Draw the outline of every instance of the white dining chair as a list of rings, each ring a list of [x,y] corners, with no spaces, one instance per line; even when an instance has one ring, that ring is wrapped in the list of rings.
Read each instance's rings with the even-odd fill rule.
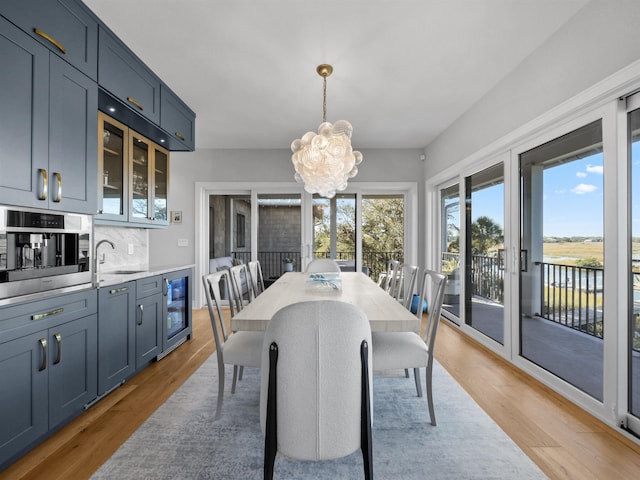
[[[397,270],[395,281],[393,288],[390,292],[391,295],[402,304],[405,308],[410,309],[416,284],[417,277],[419,268],[416,265],[402,264]]]
[[[242,332],[228,333],[221,301],[220,286],[223,281],[229,282],[229,272],[226,270],[205,275],[202,279],[215,342],[218,367],[218,394],[216,410],[214,421],[220,418],[224,395],[225,371],[225,364],[230,364],[234,366],[231,393],[235,393],[239,371],[239,367],[261,367],[263,332]]]
[[[341,272],[340,267],[336,261],[332,259],[322,258],[318,259],[315,259],[310,262],[305,271],[309,273],[320,273]]]
[[[250,303],[254,298],[254,292],[252,286],[251,287],[252,281],[248,268],[246,264],[233,265],[229,270],[232,287],[234,290],[238,311],[242,309],[246,303]]]
[[[387,270],[382,279],[380,285],[388,294],[395,290],[400,262],[392,259],[388,262],[387,266]]]
[[[424,367],[426,371],[426,382],[428,406],[431,424],[435,426],[436,422],[432,394],[432,370],[436,334],[440,319],[441,310],[447,277],[437,272],[430,270],[425,270],[422,279],[418,306],[426,299],[428,304],[428,315],[425,336],[421,337],[419,333],[411,332],[376,332],[372,333],[373,368],[377,371],[400,369],[413,369],[418,397],[422,397],[422,389],[419,374],[419,369]],[[418,308],[416,314],[418,318],[422,319],[422,309]]]
[[[365,478],[370,479],[373,474],[371,426],[371,372],[369,368],[371,357],[370,343],[371,331],[367,317],[359,308],[345,302],[321,300],[292,304],[277,311],[266,329],[262,359],[260,413],[262,431],[265,435],[264,479],[272,479],[276,452],[297,460],[329,460],[349,455],[360,448],[362,452]]]
[[[256,297],[263,292],[265,288],[262,270],[260,262],[256,260],[248,262],[248,266],[249,272],[251,279],[251,283],[254,291],[253,292],[254,297]]]

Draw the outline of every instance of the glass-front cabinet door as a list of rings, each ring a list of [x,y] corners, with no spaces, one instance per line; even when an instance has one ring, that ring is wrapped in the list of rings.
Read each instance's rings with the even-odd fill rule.
[[[151,220],[149,194],[150,172],[151,142],[143,137],[134,133],[130,137],[131,165],[131,220],[147,222]]]
[[[148,223],[156,225],[168,225],[167,199],[168,183],[169,151],[132,131],[130,138],[131,166],[131,202],[130,221],[138,223]]]
[[[98,186],[98,213],[100,218],[123,221],[127,219],[127,209],[126,200],[128,196],[128,156],[127,127],[119,122],[99,112],[98,153],[99,171]]]
[[[153,221],[157,223],[168,223],[168,213],[167,208],[168,199],[169,165],[169,156],[167,151],[155,144],[153,152],[154,153],[153,160],[153,183],[154,187],[152,192],[153,194]]]

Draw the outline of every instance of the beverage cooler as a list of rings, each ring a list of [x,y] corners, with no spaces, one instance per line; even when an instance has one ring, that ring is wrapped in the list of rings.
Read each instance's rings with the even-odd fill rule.
[[[164,305],[163,346],[163,353],[166,354],[186,339],[191,337],[192,329],[192,309],[191,296],[190,292],[192,288],[192,269],[175,272],[164,275],[164,294],[165,298]]]

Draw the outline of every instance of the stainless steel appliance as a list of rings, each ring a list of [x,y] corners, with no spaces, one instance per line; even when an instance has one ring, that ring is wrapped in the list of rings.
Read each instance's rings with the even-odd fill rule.
[[[92,217],[89,215],[66,213],[0,206],[0,300],[32,293],[85,284],[91,285],[92,279],[92,264],[90,260],[92,240]]]

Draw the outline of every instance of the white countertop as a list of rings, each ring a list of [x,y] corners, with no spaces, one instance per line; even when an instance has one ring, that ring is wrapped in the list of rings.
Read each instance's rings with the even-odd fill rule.
[[[151,276],[164,274],[188,268],[193,268],[195,264],[175,264],[173,265],[160,265],[138,266],[133,266],[112,271],[105,270],[105,271],[100,270],[98,288],[110,286]]]

